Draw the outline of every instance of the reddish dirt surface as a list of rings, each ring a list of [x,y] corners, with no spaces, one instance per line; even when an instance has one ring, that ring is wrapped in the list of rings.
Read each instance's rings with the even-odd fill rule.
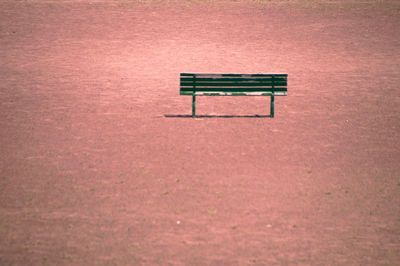
[[[394,265],[400,265],[400,55],[400,5],[399,1],[333,2],[296,1],[286,2],[200,2],[70,1],[3,1],[0,7],[0,265],[7,265]],[[192,98],[179,95],[179,72],[258,73],[289,73],[288,97],[276,97],[275,118],[245,118],[239,116],[269,113],[269,97],[198,97],[197,114],[213,116],[196,118],[168,117],[166,115],[190,115]]]

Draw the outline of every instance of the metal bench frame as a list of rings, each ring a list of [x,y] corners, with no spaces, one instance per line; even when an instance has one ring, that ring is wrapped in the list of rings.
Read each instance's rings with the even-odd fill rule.
[[[274,96],[287,96],[287,74],[219,74],[197,73],[180,73],[180,95],[192,95],[192,117],[196,117],[196,96],[271,96],[270,109],[270,117],[274,117]]]

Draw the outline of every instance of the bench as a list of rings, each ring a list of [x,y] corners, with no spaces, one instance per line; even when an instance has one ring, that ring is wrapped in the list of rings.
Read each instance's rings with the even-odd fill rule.
[[[195,109],[196,96],[271,96],[270,113],[270,117],[274,117],[274,96],[285,96],[287,93],[287,74],[217,74],[195,73],[180,73],[180,95],[192,95],[192,116],[195,117]]]

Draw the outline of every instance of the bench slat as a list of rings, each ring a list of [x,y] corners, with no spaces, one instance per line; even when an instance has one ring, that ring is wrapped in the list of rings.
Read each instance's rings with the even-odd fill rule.
[[[246,78],[261,77],[286,77],[289,75],[287,74],[221,74],[203,73],[180,73],[181,77],[191,77],[195,76],[200,78],[203,77],[216,77],[214,78],[221,77],[242,77]]]
[[[195,82],[197,83],[189,82],[181,82],[181,87],[188,86],[196,86],[196,88],[213,86],[213,87],[217,86],[226,87],[228,86],[233,87],[262,87],[267,86],[265,87],[274,86],[286,86],[288,82],[239,82],[235,83],[229,82]]]
[[[241,78],[243,77],[237,78],[201,78],[195,77],[197,78],[189,77],[184,77],[186,78],[181,77],[180,80],[182,82],[194,82],[192,81],[201,82],[215,82],[219,81],[224,82],[262,82],[283,81],[287,81],[287,77],[274,77],[246,78]]]
[[[253,92],[260,91],[287,91],[287,87],[273,87],[275,88],[269,87],[250,87],[244,88],[230,87],[232,88],[226,87],[204,87],[198,88],[196,85],[196,88],[190,87],[181,87],[180,90],[188,92],[189,91],[204,91],[208,92],[212,91],[231,92],[250,92],[255,91]]]
[[[196,91],[195,96],[271,96],[272,94],[272,92],[268,92],[262,91],[264,92],[197,92]],[[277,96],[287,96],[286,91],[283,91],[279,92],[274,92],[274,95]],[[193,92],[180,92],[180,95],[188,95],[192,96],[193,94]]]

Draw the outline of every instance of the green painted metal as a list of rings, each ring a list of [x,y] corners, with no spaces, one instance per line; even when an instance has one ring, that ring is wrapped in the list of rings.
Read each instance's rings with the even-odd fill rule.
[[[210,77],[208,76],[215,77],[272,77],[270,76],[279,77],[286,77],[289,75],[287,74],[280,73],[278,74],[274,73],[266,74],[268,73],[262,74],[248,74],[244,73],[240,74],[239,73],[233,74],[226,74],[208,73],[180,73],[180,76],[183,77],[193,77],[194,74],[197,77]]]
[[[202,78],[196,77],[196,81],[203,82],[217,82],[215,81],[222,82],[271,82],[272,80],[276,81],[283,82],[287,80],[287,76],[281,76],[277,77],[275,76],[271,76],[269,77],[263,77],[257,78],[253,77],[247,78],[242,77],[238,78],[232,78],[212,77]],[[191,82],[193,81],[193,77],[181,77],[180,80],[182,82]]]
[[[192,116],[196,117],[196,96],[270,96],[270,117],[274,117],[274,97],[279,96],[286,95],[287,89],[287,74],[218,74],[196,73],[180,73],[180,95],[192,95]]]
[[[197,78],[196,81],[198,84],[205,85],[209,84],[214,85],[212,84],[216,83],[216,85],[227,85],[231,84],[235,85],[239,84],[248,85],[257,85],[262,84],[269,85],[274,82],[278,83],[282,83],[285,86],[287,81],[285,76],[285,78],[277,78],[271,77],[273,78],[239,78],[235,79],[227,78]],[[193,78],[180,78],[182,79],[180,81],[182,85],[187,86],[191,86],[193,82]]]
[[[273,119],[274,115],[274,94],[271,94],[271,98],[270,109],[270,115]]]
[[[280,86],[284,87],[287,85],[286,81],[276,81],[272,82],[198,82],[196,83],[197,87],[245,87],[243,88],[252,87],[263,87]],[[194,83],[192,82],[181,82],[181,87],[192,87]]]
[[[192,117],[195,117],[195,108],[196,92],[196,75],[193,75],[193,92],[192,107]]]
[[[197,96],[271,96],[272,92],[256,94],[250,94],[253,92],[246,92],[240,93],[229,91],[231,92],[212,92],[208,93],[206,92],[202,93],[200,92],[195,94]],[[194,93],[191,91],[189,92],[180,92],[180,95],[188,95],[192,96]],[[281,95],[280,95],[275,92],[275,96],[283,96]]]
[[[196,98],[195,94],[193,94],[192,103],[192,117],[195,117],[195,104]]]
[[[284,87],[276,87],[272,86],[268,87],[259,87],[261,88],[253,87],[244,88],[240,87],[200,87],[196,86],[195,90],[199,92],[273,92],[271,91],[278,92],[286,92],[288,88]],[[180,90],[182,92],[193,92],[195,88],[191,87],[181,87]]]

